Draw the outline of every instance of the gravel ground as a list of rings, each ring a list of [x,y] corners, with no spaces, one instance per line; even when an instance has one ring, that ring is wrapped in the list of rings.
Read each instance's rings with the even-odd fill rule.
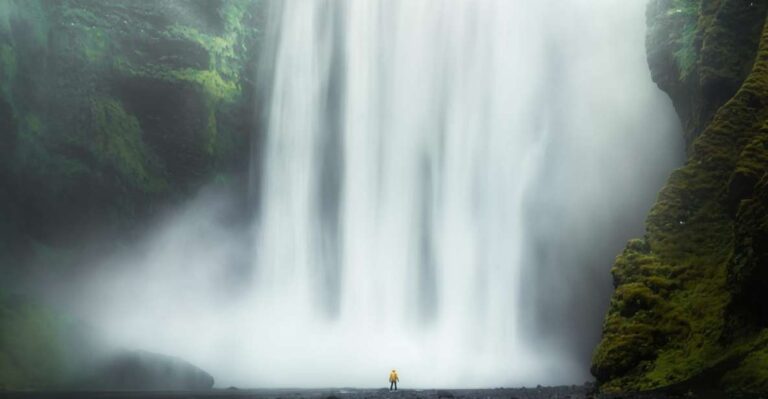
[[[446,390],[429,390],[401,389],[397,391],[390,391],[386,389],[266,389],[262,390],[218,389],[195,392],[20,392],[0,391],[0,398],[17,399],[178,399],[341,399],[578,399],[587,398],[588,387],[582,386],[566,387],[510,388],[488,389]]]
[[[562,386],[555,387],[479,389],[437,390],[428,389],[420,390],[406,388],[392,393],[387,388],[377,389],[260,389],[256,390],[240,389],[216,389],[207,391],[189,392],[25,392],[0,391],[0,399],[207,399],[593,399],[726,399],[730,396],[717,393],[703,394],[690,393],[674,395],[659,393],[593,396],[591,386]],[[756,399],[768,399],[768,395],[749,397]]]

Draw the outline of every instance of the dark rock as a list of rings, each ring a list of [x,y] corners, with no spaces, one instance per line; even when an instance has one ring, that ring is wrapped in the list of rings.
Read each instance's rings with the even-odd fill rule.
[[[650,0],[647,11],[648,25],[647,43],[648,61],[653,79],[671,98],[683,124],[686,142],[690,144],[706,127],[718,109],[735,94],[750,71],[754,60],[768,4],[764,1],[725,0],[721,1],[665,0]]]
[[[615,262],[611,271],[616,289],[604,322],[602,340],[594,352],[592,370],[602,393],[645,392],[622,397],[662,397],[673,394],[717,392],[722,397],[768,391],[768,363],[765,335],[768,331],[768,312],[764,305],[768,299],[768,147],[768,49],[768,1],[714,0],[651,0],[648,9],[648,59],[654,81],[671,96],[684,127],[689,149],[686,165],[672,173],[646,220],[646,233],[641,240],[631,240]]]
[[[207,390],[213,387],[214,379],[211,375],[199,368],[181,359],[169,356],[142,351],[125,351],[107,359],[97,373],[85,385],[94,389],[113,390]]]
[[[227,181],[245,179],[254,129],[255,90],[253,80],[261,34],[262,7],[258,0],[184,0],[119,2],[95,0],[76,0],[55,2],[23,1],[3,2],[0,23],[0,205],[18,220],[0,225],[0,238],[9,237],[3,244],[20,250],[17,258],[27,259],[36,246],[65,247],[75,244],[72,237],[118,235],[137,230],[143,222],[216,179]],[[22,269],[27,267],[17,262],[3,262],[5,253],[0,251],[0,264]]]

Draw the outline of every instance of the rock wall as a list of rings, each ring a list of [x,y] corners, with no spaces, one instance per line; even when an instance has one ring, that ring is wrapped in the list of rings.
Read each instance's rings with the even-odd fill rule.
[[[0,294],[0,394],[4,390],[76,389],[99,390],[205,390],[213,387],[214,379],[210,374],[181,359],[138,350],[128,350],[111,347],[98,338],[87,326],[42,304],[14,295]]]
[[[88,377],[82,384],[89,389],[96,390],[141,390],[145,391],[172,390],[204,390],[211,389],[214,384],[214,379],[211,375],[195,366],[181,359],[143,351],[120,351],[97,363],[95,374]]]
[[[603,337],[594,353],[592,371],[603,391],[639,391],[668,387],[685,390],[767,391],[768,385],[768,314],[765,306],[768,284],[768,190],[768,28],[765,24],[768,2],[764,0],[652,0],[648,7],[648,59],[654,81],[671,96],[680,117],[688,145],[688,159],[685,166],[673,172],[646,220],[646,236],[629,242],[612,267],[615,289],[603,329]]]
[[[14,295],[7,295],[0,292],[0,392],[4,389],[53,388],[62,386],[82,377],[80,373],[84,365],[90,363],[90,356],[94,355],[90,350],[94,343],[87,339],[88,334],[74,321],[54,312],[49,308]]]
[[[17,259],[41,246],[53,246],[77,239],[95,227],[122,231],[168,204],[186,197],[206,182],[238,180],[247,169],[249,145],[254,129],[254,70],[261,38],[262,7],[258,0],[139,0],[133,1],[73,0],[7,0],[0,3],[0,193],[0,253],[17,252]]]
[[[93,249],[79,251],[82,242],[92,242],[95,235],[106,240],[127,241],[151,215],[188,197],[203,185],[213,182],[245,187],[252,139],[255,133],[255,72],[264,22],[264,5],[258,0],[0,0],[0,275],[0,388],[29,389],[68,387],[85,377],[94,363],[94,347],[99,345],[84,326],[53,309],[8,292],[25,291],[19,281],[57,281],[72,273]],[[134,380],[122,381],[106,374],[87,381],[103,388],[162,388],[154,369],[165,369],[166,360],[150,361],[143,356],[140,361],[126,356],[113,367],[135,369]],[[174,388],[211,386],[212,379],[189,367],[174,366],[175,379],[166,379]]]

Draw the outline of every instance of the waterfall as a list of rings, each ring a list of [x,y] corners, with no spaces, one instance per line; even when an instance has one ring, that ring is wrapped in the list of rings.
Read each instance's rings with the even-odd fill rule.
[[[405,375],[427,385],[478,373],[478,383],[493,383],[489,376],[511,375],[512,367],[526,350],[517,340],[517,294],[520,284],[523,196],[540,163],[547,130],[532,112],[538,84],[530,81],[541,67],[543,43],[522,33],[535,30],[538,17],[516,12],[513,2],[374,1],[326,2],[287,2],[282,7],[274,66],[263,171],[262,206],[254,245],[256,313],[276,316],[280,327],[329,332],[329,337],[309,337],[300,352],[301,361],[323,364],[327,351],[352,373],[400,367]],[[466,367],[455,368],[458,360],[467,361]],[[530,363],[516,371],[530,370]]]
[[[668,99],[652,85],[644,58],[644,1],[590,0],[315,0],[272,2],[269,33],[260,76],[265,91],[259,113],[265,132],[253,157],[256,212],[248,234],[231,228],[219,215],[227,205],[215,196],[202,197],[163,225],[140,255],[117,260],[121,272],[95,277],[88,315],[119,343],[184,357],[216,375],[218,386],[376,387],[385,385],[388,371],[397,368],[404,387],[492,387],[504,385],[580,383],[588,378],[588,354],[597,337],[610,290],[610,263],[627,238],[642,234],[642,219],[674,162],[678,127]],[[573,355],[574,341],[587,356]],[[247,273],[232,273],[232,263]]]
[[[551,32],[564,9],[578,13],[591,9],[583,2],[365,0],[346,2],[337,1],[285,2],[276,11],[273,57],[267,57],[272,94],[267,106],[267,133],[263,154],[260,219],[255,227],[255,312],[276,323],[268,345],[285,343],[284,330],[305,330],[286,345],[293,356],[285,359],[281,350],[258,354],[290,371],[295,363],[318,363],[317,383],[342,383],[337,373],[372,382],[375,371],[398,367],[421,385],[465,384],[489,385],[515,378],[522,380],[566,367],[560,357],[522,342],[520,295],[526,263],[526,197],[543,173],[548,143],[570,132],[553,131],[552,113],[569,111],[547,108],[558,101],[552,80],[571,83],[558,74],[583,68],[584,55],[572,54],[555,39],[563,32]],[[575,118],[595,117],[593,108],[586,108]],[[588,32],[582,32],[582,40],[589,43]],[[581,94],[589,101],[588,89]]]

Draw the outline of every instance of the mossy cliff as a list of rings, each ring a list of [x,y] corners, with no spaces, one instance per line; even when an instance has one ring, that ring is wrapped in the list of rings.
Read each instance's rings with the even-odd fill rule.
[[[250,141],[254,133],[254,71],[260,47],[263,5],[257,0],[0,0],[0,276],[0,388],[59,388],[81,377],[89,351],[85,329],[46,306],[23,299],[23,281],[54,281],[75,269],[92,250],[81,249],[83,242],[105,241],[107,246],[128,242],[143,222],[212,181],[237,182],[248,169]]]
[[[203,370],[181,359],[139,350],[128,350],[112,347],[95,335],[93,330],[81,322],[43,304],[17,295],[10,295],[0,291],[0,397],[4,390],[130,390],[202,390],[212,388],[215,379]]]
[[[262,6],[258,0],[140,0],[132,1],[76,0],[1,0],[0,5],[0,210],[0,253],[27,252],[36,245],[58,245],[96,227],[122,231],[164,205],[188,195],[207,181],[232,178],[247,169],[249,141],[253,133],[253,70],[259,47]]]
[[[764,1],[704,0],[650,0],[647,11],[648,32],[646,44],[649,64],[653,80],[670,95],[683,123],[686,142],[690,145],[693,141],[707,126],[718,109],[735,94],[751,69],[757,48],[766,6]]]
[[[93,342],[83,341],[87,335],[75,321],[67,318],[45,307],[17,296],[7,295],[0,292],[0,390],[7,389],[52,388],[61,387],[82,378],[83,364],[88,363],[89,349]]]
[[[652,0],[648,7],[648,56],[653,78],[671,96],[682,121],[689,145],[686,165],[673,172],[646,221],[646,236],[629,242],[611,269],[616,289],[604,324],[603,337],[594,354],[592,371],[603,391],[637,391],[668,387],[684,390],[768,391],[768,247],[768,57],[768,28],[766,24],[767,0]]]

